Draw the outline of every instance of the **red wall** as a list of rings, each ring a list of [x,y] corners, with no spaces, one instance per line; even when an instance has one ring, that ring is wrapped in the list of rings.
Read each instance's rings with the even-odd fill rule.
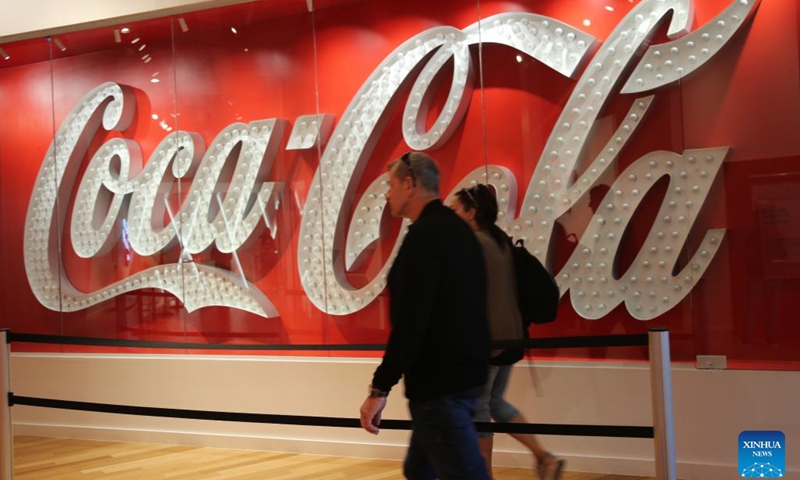
[[[0,195],[2,326],[21,332],[216,343],[367,343],[384,341],[388,333],[387,300],[384,296],[357,313],[340,317],[323,313],[307,299],[297,273],[297,238],[304,204],[320,158],[317,150],[285,151],[288,134],[297,116],[318,112],[336,115],[337,122],[372,71],[399,45],[424,29],[445,24],[459,28],[502,12],[526,11],[549,16],[584,30],[603,42],[635,3],[621,0],[483,2],[463,1],[436,2],[411,0],[348,2],[309,13],[279,16],[262,1],[185,15],[189,30],[182,33],[175,17],[130,24],[121,44],[113,43],[112,27],[59,36],[67,51],[53,50],[54,61],[34,61],[0,69]],[[121,134],[101,132],[91,145],[94,150],[109,137],[120,136],[139,142],[145,161],[167,133],[159,121],[173,129],[200,133],[208,144],[226,125],[275,117],[290,121],[269,179],[287,183],[274,240],[266,231],[254,245],[236,252],[244,275],[271,299],[281,316],[270,319],[218,306],[187,313],[174,297],[151,290],[121,296],[79,312],[61,313],[43,308],[34,297],[26,280],[22,251],[26,212],[36,176],[54,132],[85,93],[106,81],[132,86],[137,93],[137,116],[131,128]],[[798,12],[794,1],[763,1],[752,19],[710,62],[681,82],[659,89],[654,107],[622,155],[614,175],[650,151],[732,146],[684,252],[687,259],[708,228],[727,228],[725,241],[700,282],[680,305],[650,322],[635,320],[622,305],[599,320],[586,320],[575,313],[566,293],[557,322],[534,329],[534,337],[638,333],[663,325],[672,331],[673,359],[692,362],[697,354],[726,354],[732,367],[795,368],[800,359],[800,333],[793,301],[800,290],[800,200],[797,133],[800,129],[800,96]],[[488,45],[470,50],[476,70],[483,63],[465,119],[445,147],[432,152],[442,168],[442,192],[448,192],[460,179],[485,162],[504,165],[515,173],[522,198],[545,143],[576,84],[529,58],[517,63],[516,51],[507,46]],[[74,285],[91,291],[149,266],[177,261],[177,249],[149,258],[134,254],[119,244],[107,255],[87,260],[76,257],[65,231],[61,241],[64,270]],[[401,132],[402,110],[392,115],[365,170],[358,195],[384,170],[387,162],[407,149]],[[638,252],[664,196],[663,185],[648,194],[624,240],[618,270],[624,271]],[[562,267],[573,245],[566,238],[571,233],[580,236],[593,211],[582,203],[561,219],[565,227],[556,245],[555,266]],[[599,148],[625,116],[635,96],[618,94],[601,116],[590,151]],[[399,221],[391,219],[385,230],[389,233],[363,269],[347,274],[354,285],[367,283],[388,257]],[[535,355],[591,359],[647,358],[644,348],[543,351]],[[733,0],[697,0],[695,28],[710,22]],[[194,257],[199,262],[233,270],[232,255],[211,252]],[[15,350],[52,350],[56,347],[15,344]],[[766,208],[783,212],[779,223],[765,216]],[[663,28],[652,42],[668,42]],[[13,56],[15,45],[3,46]]]

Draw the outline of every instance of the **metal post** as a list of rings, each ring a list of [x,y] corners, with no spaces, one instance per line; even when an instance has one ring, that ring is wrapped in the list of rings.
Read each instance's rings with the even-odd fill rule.
[[[649,348],[653,421],[654,429],[655,464],[655,480],[677,480],[677,469],[675,455],[672,401],[672,392],[670,362],[669,335],[667,329],[651,329],[648,334],[649,340]]]
[[[9,402],[10,388],[10,345],[8,342],[8,330],[4,329],[0,331],[0,480],[13,480],[13,443],[11,413]]]

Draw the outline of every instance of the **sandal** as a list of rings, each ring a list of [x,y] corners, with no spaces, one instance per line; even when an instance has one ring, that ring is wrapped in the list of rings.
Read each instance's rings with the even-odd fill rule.
[[[546,458],[544,462],[539,462],[537,465],[537,470],[540,480],[559,480],[565,461],[564,459],[555,456],[548,452],[546,454]]]

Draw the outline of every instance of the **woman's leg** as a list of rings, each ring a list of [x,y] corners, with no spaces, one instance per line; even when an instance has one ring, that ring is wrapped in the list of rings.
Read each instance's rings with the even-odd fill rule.
[[[491,394],[490,405],[492,416],[496,421],[506,423],[528,423],[526,418],[512,405],[503,398],[511,373],[511,366],[502,366],[497,373]],[[523,445],[534,455],[541,480],[557,480],[559,476],[564,463],[563,459],[555,457],[542,447],[536,436],[529,434],[509,434]]]
[[[475,422],[484,422],[488,423],[492,421],[490,409],[490,399],[498,370],[497,366],[490,365],[488,373],[487,380],[483,393],[479,399],[476,408],[474,419]],[[492,477],[492,462],[493,432],[479,432],[477,433],[480,452],[485,464],[490,477]]]

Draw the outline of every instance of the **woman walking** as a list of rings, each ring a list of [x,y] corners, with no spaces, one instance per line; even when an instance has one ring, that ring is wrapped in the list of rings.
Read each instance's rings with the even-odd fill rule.
[[[471,226],[481,246],[487,270],[487,304],[492,340],[516,340],[524,337],[522,320],[517,301],[517,292],[510,238],[496,225],[498,206],[494,194],[486,185],[480,184],[473,187],[459,190],[450,201],[450,206],[456,214]],[[512,365],[522,357],[522,352],[518,350],[493,351],[486,388],[477,406],[474,420],[478,422],[489,422],[493,420],[504,423],[528,423],[523,415],[503,397],[509,380]],[[540,480],[558,480],[565,461],[553,455],[544,449],[533,434],[510,434],[513,438],[523,444],[535,457],[537,470]],[[478,432],[481,453],[491,477],[493,432]]]

